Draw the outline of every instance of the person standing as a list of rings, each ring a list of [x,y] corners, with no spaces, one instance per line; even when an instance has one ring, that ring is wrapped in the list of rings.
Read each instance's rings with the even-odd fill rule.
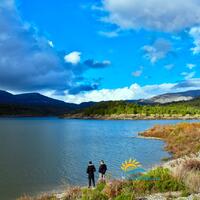
[[[100,174],[99,179],[104,181],[105,179],[105,174],[107,170],[107,167],[103,160],[100,161],[99,172],[99,176]]]
[[[95,179],[94,174],[96,171],[96,169],[93,163],[91,162],[93,161],[89,161],[88,168],[87,166],[87,171],[86,171],[88,175],[89,187],[90,189],[91,185],[92,182],[93,186],[94,188],[95,186]]]

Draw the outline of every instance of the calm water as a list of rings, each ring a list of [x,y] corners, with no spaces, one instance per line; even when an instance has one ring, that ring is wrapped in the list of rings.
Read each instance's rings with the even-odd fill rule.
[[[110,174],[114,177],[121,177],[120,165],[125,160],[131,158],[135,158],[142,163],[146,169],[157,163],[164,157],[169,155],[162,150],[164,142],[156,140],[150,140],[135,138],[132,136],[137,136],[137,133],[151,127],[156,124],[161,124],[178,123],[174,120],[168,121],[142,121],[124,121],[70,120],[50,118],[32,118],[26,119],[22,118],[20,119],[0,119],[0,199],[5,200],[9,200],[14,199],[25,193],[33,195],[34,193],[49,191],[65,187],[69,184],[77,185],[82,185],[87,184],[87,180],[85,172],[88,160],[93,160],[97,166],[99,160],[104,159],[108,166]]]

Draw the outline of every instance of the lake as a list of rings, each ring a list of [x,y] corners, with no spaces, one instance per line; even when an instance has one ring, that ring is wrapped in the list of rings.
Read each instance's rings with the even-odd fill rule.
[[[70,185],[87,185],[86,169],[88,161],[92,160],[98,169],[98,164],[101,159],[105,160],[108,167],[108,173],[114,178],[120,178],[122,175],[120,168],[121,163],[130,158],[134,158],[141,162],[144,168],[148,169],[156,164],[160,163],[162,158],[169,156],[167,152],[163,151],[164,142],[157,140],[151,140],[140,138],[136,138],[138,132],[142,131],[151,127],[156,124],[170,124],[180,122],[180,120],[131,120],[120,121],[92,120],[74,120],[51,118],[2,118],[0,121],[0,199],[5,200],[11,200],[24,194],[34,195],[43,192],[62,189]]]

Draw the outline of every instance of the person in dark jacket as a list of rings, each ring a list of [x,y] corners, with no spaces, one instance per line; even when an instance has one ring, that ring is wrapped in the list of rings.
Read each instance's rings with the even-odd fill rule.
[[[107,167],[103,160],[100,161],[99,172],[99,176],[100,174],[99,179],[104,181],[105,179],[105,174],[107,170]]]
[[[96,171],[96,169],[92,162],[93,161],[90,161],[87,168],[87,171],[86,171],[88,175],[89,187],[90,189],[91,185],[91,181],[93,183],[93,187],[95,187],[95,181],[94,174]]]

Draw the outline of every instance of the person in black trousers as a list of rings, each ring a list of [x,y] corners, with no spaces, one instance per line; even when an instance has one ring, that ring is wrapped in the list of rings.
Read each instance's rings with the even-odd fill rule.
[[[105,174],[107,170],[107,167],[103,160],[101,160],[99,168],[99,178],[101,181],[105,181]]]
[[[96,169],[92,162],[93,161],[90,161],[87,168],[87,171],[86,171],[88,175],[89,187],[90,189],[91,185],[91,181],[93,183],[93,187],[95,187],[95,183],[94,172],[96,172]]]

